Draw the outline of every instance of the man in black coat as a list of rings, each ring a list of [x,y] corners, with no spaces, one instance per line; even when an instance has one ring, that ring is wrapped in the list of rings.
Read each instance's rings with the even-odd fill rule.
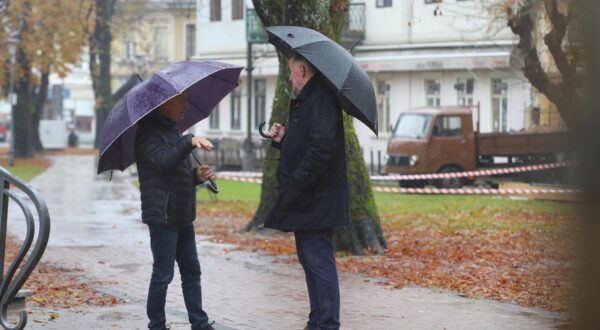
[[[349,221],[349,203],[344,134],[341,108],[334,93],[327,85],[320,73],[316,72],[310,63],[298,55],[293,55],[288,62],[291,71],[290,78],[296,98],[291,101],[289,113],[289,128],[275,122],[268,133],[273,139],[273,146],[281,149],[280,160],[277,170],[277,177],[279,184],[279,193],[276,201],[265,222],[265,227],[286,231],[294,231],[298,258],[305,272],[310,302],[310,313],[306,329],[338,329],[340,325],[339,318],[340,300],[333,242],[334,227],[347,225]]]
[[[150,321],[148,325],[149,329],[166,329],[165,302],[168,286],[174,275],[174,262],[177,261],[180,270],[184,299],[192,329],[213,329],[202,306],[200,278],[201,272],[197,254],[193,222],[196,216],[195,187],[199,184],[214,177],[211,168],[206,165],[193,169],[189,154],[197,147],[207,150],[212,150],[212,145],[208,140],[188,134],[182,137],[175,125],[183,116],[188,107],[185,92],[168,101],[141,121],[135,139],[135,154],[141,193],[142,221],[149,226],[153,264],[151,280],[149,287],[147,306],[147,314]]]

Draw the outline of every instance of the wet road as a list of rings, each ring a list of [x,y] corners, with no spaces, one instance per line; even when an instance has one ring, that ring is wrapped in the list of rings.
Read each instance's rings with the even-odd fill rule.
[[[48,310],[37,308],[32,310],[28,329],[45,329],[144,329],[146,325],[145,300],[152,262],[147,227],[140,222],[139,193],[134,183],[137,179],[128,173],[114,173],[112,181],[108,182],[108,175],[95,176],[96,159],[90,156],[64,156],[53,158],[53,166],[33,181],[32,185],[42,192],[49,207],[52,220],[51,238],[43,260],[83,270],[85,279],[90,281],[100,291],[126,299],[128,303],[112,307],[87,307],[58,311],[61,316],[56,320],[48,321]],[[211,243],[197,237],[198,249],[203,272],[202,281],[205,308],[211,318],[216,320],[220,329],[302,329],[308,310],[308,300],[302,271],[299,266],[273,262],[274,258],[255,253],[223,251],[229,246]],[[397,290],[366,282],[364,277],[352,274],[340,274],[342,309],[341,323],[344,329],[546,329],[556,327],[562,323],[561,315],[492,301],[467,299],[451,293],[414,287]],[[168,293],[167,306],[167,317],[173,329],[189,329],[177,273]],[[18,234],[24,229],[11,221],[10,231]]]

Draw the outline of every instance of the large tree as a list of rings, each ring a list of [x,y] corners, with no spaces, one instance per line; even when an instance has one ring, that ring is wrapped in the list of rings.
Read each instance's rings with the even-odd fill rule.
[[[344,114],[344,123],[350,195],[350,208],[351,221],[350,225],[336,229],[335,244],[337,250],[342,250],[359,255],[368,252],[382,253],[386,246],[382,232],[367,169],[354,128],[352,118]],[[291,25],[308,27],[317,30],[335,40],[339,41],[345,18],[348,4],[348,0],[314,0],[310,1],[292,0],[253,0],[254,7],[264,26],[283,25]],[[264,224],[266,215],[273,205],[276,193],[275,189],[276,183],[275,172],[279,155],[279,151],[273,148],[267,148],[263,172],[263,179],[260,204],[253,219],[247,226],[248,230],[257,228]],[[286,59],[279,52],[279,72],[270,123],[283,122],[288,115],[288,107],[291,94],[291,88],[288,81],[289,71]]]
[[[503,0],[501,9],[507,17],[508,25],[514,34],[518,35],[520,39],[516,49],[517,55],[521,60],[523,73],[533,86],[555,104],[567,126],[571,128],[580,127],[584,120],[584,101],[583,92],[585,67],[587,58],[584,54],[585,49],[581,46],[581,39],[577,37],[582,26],[581,12],[578,0]]]
[[[14,81],[14,90],[18,99],[12,110],[16,157],[32,157],[41,147],[38,131],[39,124],[49,85],[49,75],[53,72],[64,78],[69,72],[70,66],[80,60],[81,51],[85,43],[84,32],[86,23],[84,14],[89,6],[88,0],[64,0],[56,3],[40,0],[16,1],[2,0],[0,4],[3,28],[0,32],[1,43],[6,46],[10,40],[16,45],[15,68],[12,68],[8,47],[1,47],[0,56],[3,64],[0,68],[0,78],[3,86],[8,87],[6,83],[7,77]]]
[[[92,85],[95,98],[96,128],[95,147],[98,147],[100,134],[105,121],[111,109],[113,104],[111,82],[111,46],[112,38],[111,23],[114,15],[117,0],[95,0],[91,13],[93,14],[93,23],[91,29],[88,34],[89,42],[89,66],[92,79]]]

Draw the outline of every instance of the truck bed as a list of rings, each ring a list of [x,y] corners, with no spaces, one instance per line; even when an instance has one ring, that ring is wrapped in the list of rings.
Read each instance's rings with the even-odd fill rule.
[[[477,147],[479,156],[507,156],[530,155],[540,155],[568,151],[570,146],[569,131],[557,131],[555,132],[525,133],[493,133],[477,134]]]

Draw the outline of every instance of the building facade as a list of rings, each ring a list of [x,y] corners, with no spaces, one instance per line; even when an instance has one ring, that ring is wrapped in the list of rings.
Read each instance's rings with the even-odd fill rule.
[[[377,97],[380,133],[378,138],[361,123],[355,120],[355,126],[367,163],[383,162],[388,139],[400,113],[411,108],[448,105],[480,105],[480,126],[482,132],[506,132],[522,130],[530,125],[532,103],[538,100],[532,93],[532,88],[521,73],[519,59],[512,55],[512,49],[518,40],[491,8],[473,0],[448,0],[443,2],[432,0],[375,0],[371,1],[351,1],[344,33],[344,45],[351,45],[356,40],[358,44],[353,51],[354,56],[371,77]],[[217,60],[247,66],[246,24],[246,8],[252,6],[251,1],[237,0],[197,0],[197,51],[195,58]],[[252,109],[250,116],[253,140],[260,140],[256,127],[260,121],[269,119],[278,69],[275,51],[271,45],[255,44],[253,54],[253,90],[250,96]],[[247,79],[244,71],[240,87],[223,100],[210,118],[196,126],[196,133],[213,138],[242,138],[246,137],[247,109]],[[475,121],[478,111],[473,111]]]
[[[117,89],[132,75],[136,74],[143,78],[173,63],[191,58],[196,52],[196,2],[187,0],[172,0],[168,1],[150,0],[146,2],[121,3],[120,11],[122,14],[115,26],[112,47],[112,61],[113,89]]]

